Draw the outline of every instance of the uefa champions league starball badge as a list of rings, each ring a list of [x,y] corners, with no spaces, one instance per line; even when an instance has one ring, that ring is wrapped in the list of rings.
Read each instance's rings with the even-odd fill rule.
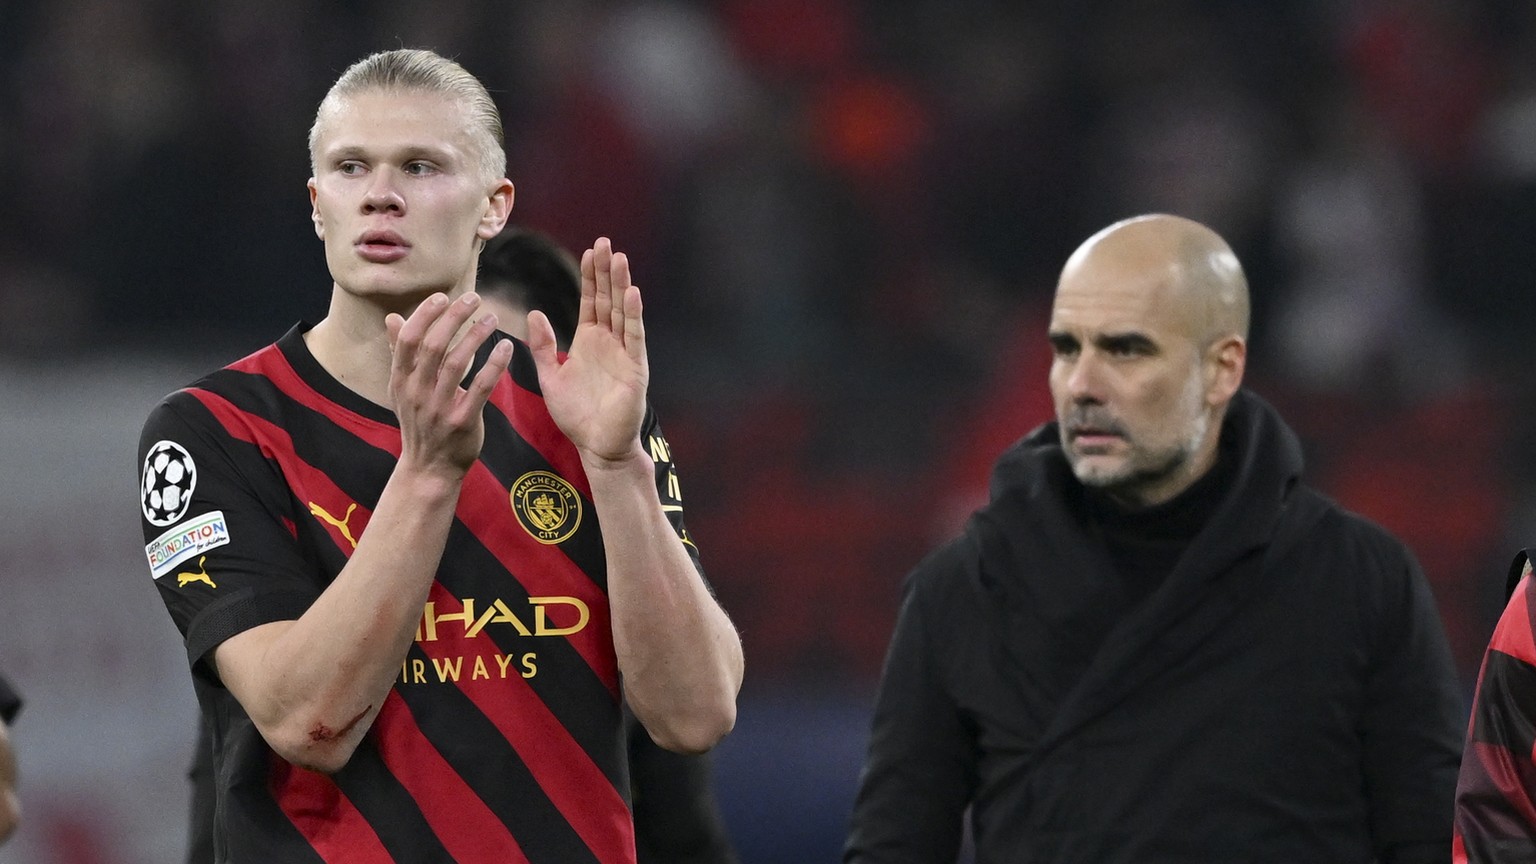
[[[174,441],[162,440],[150,448],[145,458],[141,482],[141,508],[144,516],[151,524],[162,527],[171,525],[185,516],[189,508],[197,477],[195,464],[190,454]]]

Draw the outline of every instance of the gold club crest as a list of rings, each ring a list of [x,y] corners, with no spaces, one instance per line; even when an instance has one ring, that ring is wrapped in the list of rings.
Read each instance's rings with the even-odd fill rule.
[[[573,487],[561,477],[550,472],[540,470],[526,473],[517,480],[510,491],[510,501],[512,508],[523,528],[538,542],[548,545],[558,544],[571,536],[580,525],[582,510],[581,498]]]

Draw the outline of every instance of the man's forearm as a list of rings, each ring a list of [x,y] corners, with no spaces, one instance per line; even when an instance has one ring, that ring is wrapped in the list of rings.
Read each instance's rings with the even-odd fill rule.
[[[225,641],[216,654],[220,674],[272,747],[286,760],[319,770],[335,770],[344,765],[383,704],[410,645],[440,561],[458,497],[458,483],[396,469],[348,563],[300,619],[256,628]]]
[[[603,527],[615,647],[629,703],[659,745],[689,753],[707,750],[734,726],[736,696],[742,681],[743,663],[740,640],[735,629],[698,574],[686,550],[661,509],[654,484],[654,462],[638,447],[632,459],[586,466],[596,509]]]

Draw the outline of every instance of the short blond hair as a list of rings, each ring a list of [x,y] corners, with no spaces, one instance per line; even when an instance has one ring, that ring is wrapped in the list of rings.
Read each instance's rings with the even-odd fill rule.
[[[372,54],[354,63],[343,72],[321,101],[308,136],[312,173],[317,169],[319,139],[324,118],[349,96],[373,90],[412,91],[439,94],[458,100],[467,111],[471,136],[480,149],[480,167],[488,182],[504,176],[506,169],[503,128],[498,108],[484,85],[457,62],[426,49],[396,49]]]

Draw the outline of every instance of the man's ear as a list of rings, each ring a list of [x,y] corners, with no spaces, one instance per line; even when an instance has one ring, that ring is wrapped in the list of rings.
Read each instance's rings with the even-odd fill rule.
[[[1246,339],[1234,334],[1219,339],[1207,349],[1206,363],[1207,375],[1207,400],[1212,404],[1224,404],[1230,400],[1241,386],[1246,364]]]
[[[317,206],[317,184],[315,178],[311,177],[307,182],[308,195],[310,200],[312,210],[311,219],[314,225],[317,237],[324,241],[324,230],[323,221]]]
[[[511,181],[502,177],[491,189],[486,208],[477,228],[477,236],[484,240],[488,240],[498,235],[506,224],[512,211],[515,190]]]

